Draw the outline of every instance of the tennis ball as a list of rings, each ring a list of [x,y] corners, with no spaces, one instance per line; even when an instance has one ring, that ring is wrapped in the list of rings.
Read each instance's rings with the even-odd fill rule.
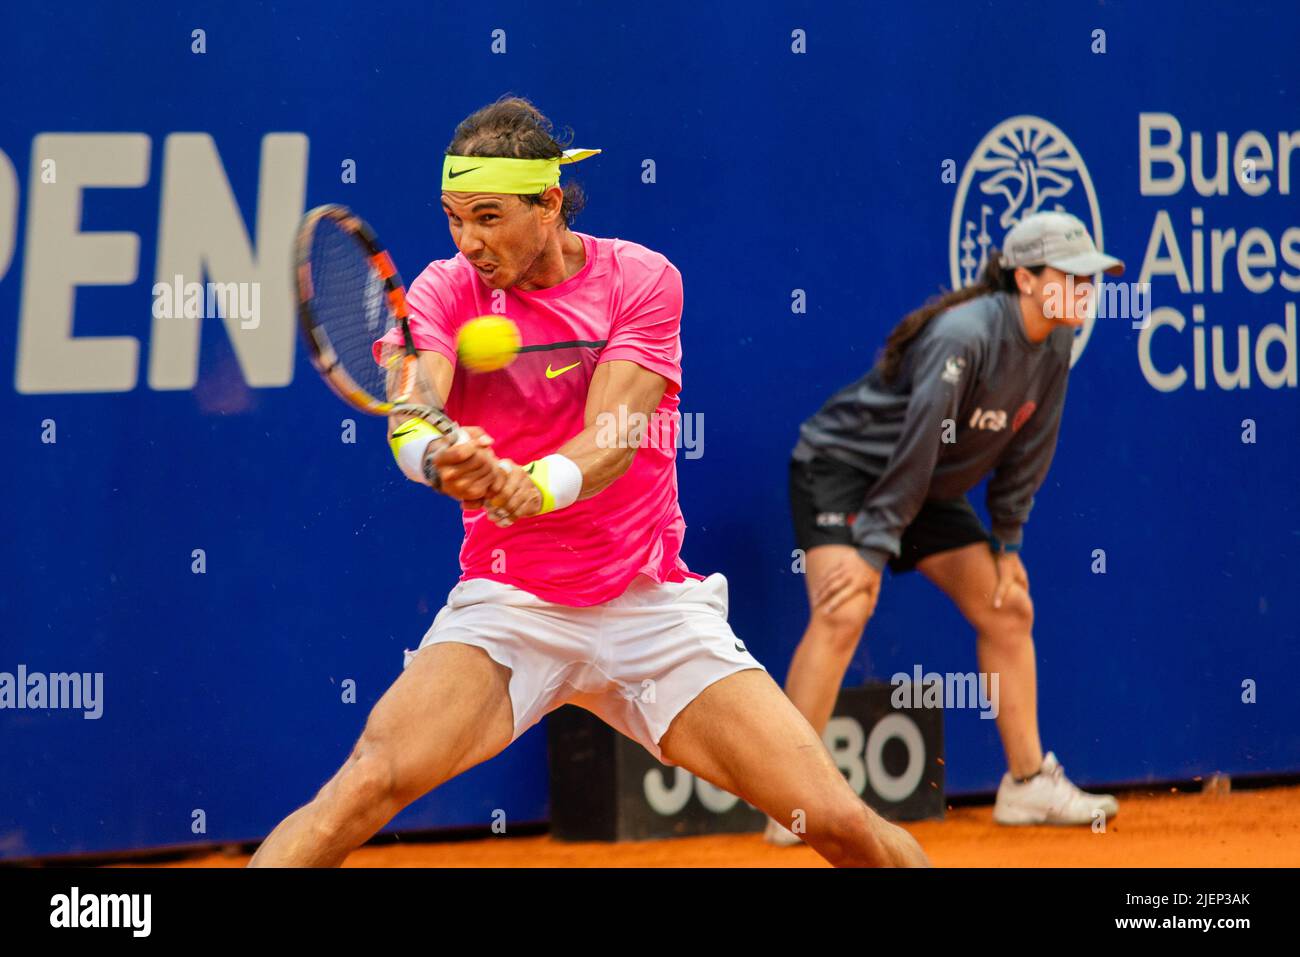
[[[494,371],[504,368],[515,359],[521,344],[520,332],[514,322],[504,316],[496,315],[486,315],[471,320],[461,327],[458,334],[457,348],[459,361],[472,372],[480,373]]]

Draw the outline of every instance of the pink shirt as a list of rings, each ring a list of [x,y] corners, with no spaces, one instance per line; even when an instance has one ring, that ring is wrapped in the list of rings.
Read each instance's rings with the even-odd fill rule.
[[[639,572],[661,583],[698,579],[679,557],[685,525],[678,501],[675,462],[681,377],[679,332],[683,298],[681,274],[664,256],[632,242],[575,233],[583,241],[587,261],[575,275],[552,287],[533,291],[489,289],[463,255],[430,263],[408,290],[412,334],[417,350],[438,352],[455,364],[457,329],[474,317],[496,313],[512,318],[521,332],[522,352],[503,370],[472,375],[457,367],[445,408],[460,425],[478,425],[493,437],[495,454],[522,464],[554,452],[583,430],[587,390],[597,364],[627,359],[668,379],[665,393],[628,470],[600,494],[552,513],[521,519],[507,529],[495,526],[481,509],[464,513],[465,538],[460,553],[462,579],[484,578],[511,584],[550,602],[572,606],[596,605],[620,596]]]

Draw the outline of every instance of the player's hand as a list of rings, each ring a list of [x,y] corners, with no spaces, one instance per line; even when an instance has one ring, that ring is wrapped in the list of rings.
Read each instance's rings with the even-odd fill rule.
[[[480,507],[483,499],[498,492],[506,475],[497,465],[498,460],[490,448],[494,440],[479,427],[469,426],[464,428],[469,440],[455,445],[441,439],[431,459],[438,472],[440,492],[475,508]]]
[[[1028,594],[1029,584],[1026,570],[1020,558],[1019,553],[996,553],[995,558],[997,573],[997,583],[993,598],[993,608],[1001,608],[1003,600],[1014,585],[1023,588]]]
[[[827,614],[831,613],[856,594],[865,592],[869,601],[868,616],[873,613],[879,593],[882,573],[869,563],[854,549],[844,549],[834,564],[814,589],[811,598],[814,609]]]
[[[488,499],[489,518],[500,527],[508,527],[517,519],[538,514],[542,506],[542,495],[537,486],[525,471],[510,459],[500,459],[499,464],[506,476],[500,490]]]

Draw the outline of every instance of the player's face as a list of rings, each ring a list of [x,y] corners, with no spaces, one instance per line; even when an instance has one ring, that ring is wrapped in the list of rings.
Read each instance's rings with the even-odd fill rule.
[[[1044,268],[1035,279],[1033,299],[1044,317],[1070,327],[1083,326],[1093,306],[1094,292],[1093,278],[1088,275],[1071,275],[1049,266]]]
[[[546,232],[539,211],[543,208],[522,202],[519,196],[503,194],[443,192],[442,202],[453,241],[462,254],[474,265],[485,284],[494,289],[510,288],[525,277],[545,246]]]

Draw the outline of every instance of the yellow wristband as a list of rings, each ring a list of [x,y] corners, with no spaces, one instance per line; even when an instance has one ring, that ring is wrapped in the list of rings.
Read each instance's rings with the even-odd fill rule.
[[[523,468],[540,492],[542,499],[542,505],[538,514],[544,514],[555,510],[555,498],[553,493],[550,489],[550,469],[548,463],[543,459],[526,464]]]
[[[423,459],[429,443],[440,437],[440,433],[423,418],[410,418],[398,425],[391,434],[389,441],[390,447],[401,471],[413,481],[426,485],[431,484],[423,469]]]
[[[572,505],[580,495],[583,479],[581,471],[573,461],[557,453],[527,464],[523,468],[540,492],[542,499],[542,506],[538,514],[543,514]]]

